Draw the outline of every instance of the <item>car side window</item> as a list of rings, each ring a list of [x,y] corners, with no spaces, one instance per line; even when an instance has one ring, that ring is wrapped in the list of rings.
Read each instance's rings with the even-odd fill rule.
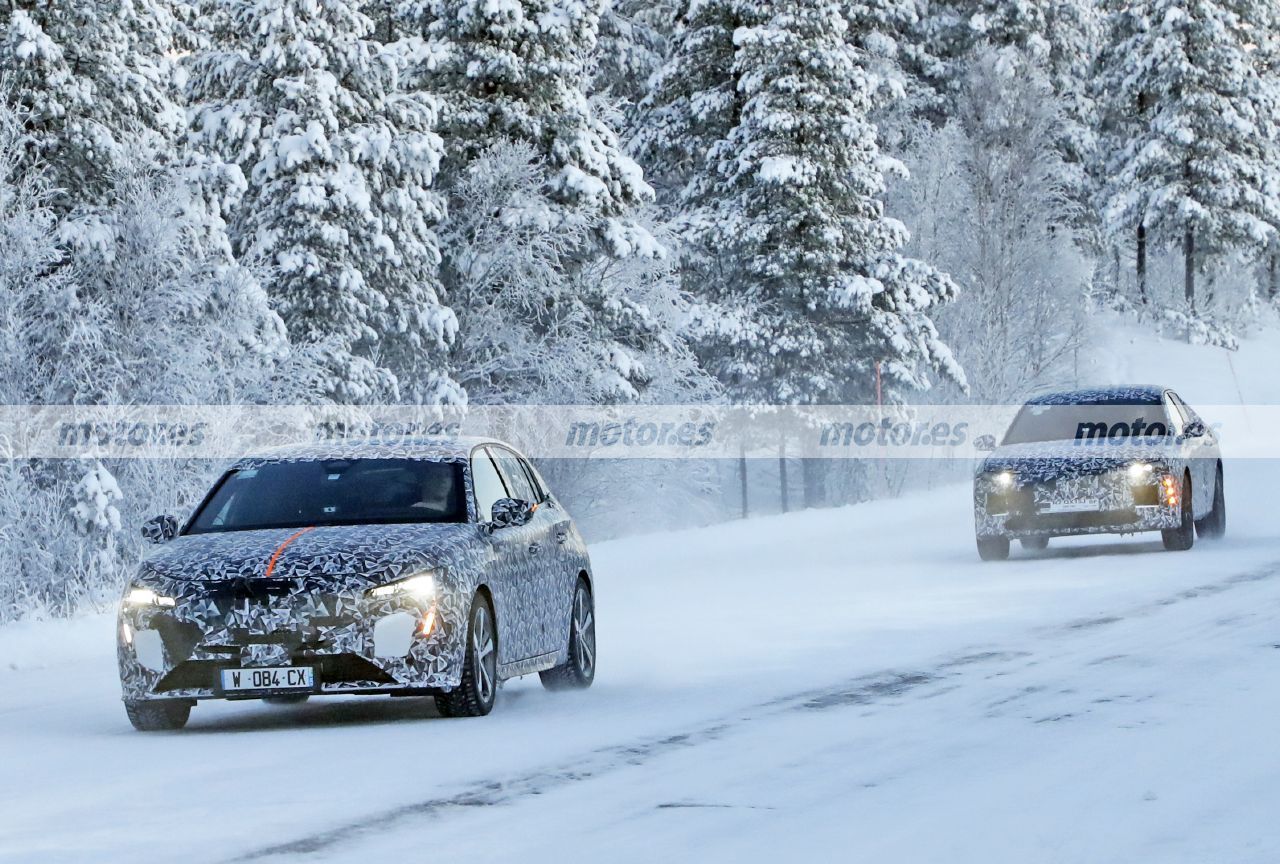
[[[532,504],[541,503],[532,485],[519,460],[511,451],[501,448],[493,448],[494,456],[510,493],[509,497]]]
[[[1186,423],[1198,422],[1203,424],[1203,421],[1197,413],[1175,393],[1171,392],[1171,396],[1177,405]]]
[[[478,448],[472,455],[471,466],[477,517],[482,522],[488,522],[492,517],[493,504],[502,499],[509,497],[505,486],[488,448]]]
[[[1174,433],[1180,435],[1191,420],[1192,416],[1190,411],[1176,394],[1169,390],[1167,397],[1171,410],[1170,412],[1174,423]]]
[[[538,503],[546,502],[550,497],[540,477],[529,461],[520,456],[519,461],[536,495],[535,501]]]

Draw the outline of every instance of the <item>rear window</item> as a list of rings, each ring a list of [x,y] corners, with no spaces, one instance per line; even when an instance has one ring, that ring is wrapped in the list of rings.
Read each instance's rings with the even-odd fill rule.
[[[317,526],[467,522],[461,463],[395,459],[357,459],[269,463],[255,467],[235,470],[226,475],[192,520],[187,534]]]

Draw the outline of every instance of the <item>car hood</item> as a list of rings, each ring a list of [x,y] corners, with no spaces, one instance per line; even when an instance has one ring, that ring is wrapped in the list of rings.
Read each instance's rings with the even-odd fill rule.
[[[1096,441],[1067,440],[1002,446],[983,460],[979,468],[978,474],[1006,471],[1014,472],[1020,483],[1049,481],[1101,474],[1125,468],[1136,462],[1148,462],[1158,467],[1168,467],[1170,450],[1164,439],[1154,438],[1135,442],[1119,439]]]
[[[441,524],[321,527],[313,529],[281,529],[184,535],[160,547],[144,561],[144,572],[179,581],[215,581],[245,579],[331,579],[338,580],[360,577],[377,584],[409,576],[424,569],[446,567],[480,540],[477,525]]]

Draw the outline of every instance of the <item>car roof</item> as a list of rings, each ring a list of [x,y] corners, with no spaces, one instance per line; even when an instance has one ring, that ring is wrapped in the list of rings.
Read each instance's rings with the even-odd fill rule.
[[[1168,388],[1152,385],[1138,385],[1136,386],[1112,386],[1053,392],[1040,395],[1028,400],[1027,405],[1163,405],[1164,394]]]
[[[419,438],[390,437],[379,439],[338,439],[281,447],[239,460],[236,467],[272,462],[309,461],[336,459],[406,459],[418,461],[467,461],[475,447],[491,444],[512,448],[509,444],[494,439],[473,437],[441,437]]]

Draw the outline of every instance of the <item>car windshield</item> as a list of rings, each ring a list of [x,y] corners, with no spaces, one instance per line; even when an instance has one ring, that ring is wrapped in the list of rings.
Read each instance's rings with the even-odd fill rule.
[[[1087,441],[1163,437],[1169,433],[1164,407],[1157,404],[1091,404],[1051,405],[1030,404],[1022,408],[1007,432],[1003,444],[1008,445],[1055,441]]]
[[[226,475],[194,517],[187,534],[319,526],[463,522],[467,519],[461,463],[398,459],[353,459],[349,460],[287,461],[234,470]]]

